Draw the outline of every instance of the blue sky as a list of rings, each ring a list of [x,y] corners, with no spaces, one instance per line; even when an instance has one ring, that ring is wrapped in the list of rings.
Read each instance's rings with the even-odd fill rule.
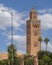
[[[33,7],[31,6],[35,6],[39,9],[43,9],[52,8],[52,0],[21,0],[23,1],[19,0],[0,0],[0,3],[6,5],[4,6],[10,7],[16,10],[21,11],[27,11]]]
[[[8,12],[4,12],[0,11],[0,52],[6,52],[7,50],[7,46],[11,44],[11,38],[10,33],[11,35],[11,30],[10,25],[11,27],[10,22],[11,24],[11,18],[10,20],[11,16],[10,13],[7,13],[10,12],[10,8],[12,10],[13,14],[13,19],[14,27],[13,25],[14,31],[14,42],[16,45],[17,50],[22,52],[26,52],[26,21],[29,17],[28,18],[29,14],[29,13],[31,10],[33,6],[37,11],[38,13],[38,19],[42,20],[41,21],[41,34],[43,38],[47,37],[51,40],[50,41],[48,45],[48,50],[51,51],[52,51],[52,0],[0,0],[0,10],[4,9],[4,10],[8,11]],[[45,46],[43,43],[42,45],[42,49],[46,49],[44,48]]]

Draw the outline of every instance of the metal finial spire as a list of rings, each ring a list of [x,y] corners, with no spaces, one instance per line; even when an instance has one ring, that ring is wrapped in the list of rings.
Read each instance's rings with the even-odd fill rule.
[[[32,10],[36,10],[37,8],[38,7],[33,5],[32,8]]]
[[[34,6],[32,6],[33,11],[34,10]]]

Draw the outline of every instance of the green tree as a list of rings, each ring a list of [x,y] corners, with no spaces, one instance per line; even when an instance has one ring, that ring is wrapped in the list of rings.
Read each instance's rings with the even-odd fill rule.
[[[7,60],[2,59],[4,60],[0,60],[0,65],[8,65],[8,60],[6,59]]]
[[[39,51],[38,55],[39,65],[52,65],[52,53],[50,52],[43,51]]]
[[[41,36],[38,40],[39,40],[40,44],[40,51],[41,49],[41,43],[43,40]]]
[[[17,65],[20,65],[21,59],[21,57],[17,57]]]
[[[46,53],[47,51],[47,47],[49,40],[48,38],[45,38],[44,41],[46,45]]]
[[[12,45],[8,46],[8,50],[7,48],[8,54],[8,64],[10,65],[14,64],[12,65],[17,65],[17,59],[16,48],[14,44],[10,44]]]
[[[30,55],[26,55],[24,58],[24,65],[34,65],[34,60],[32,56]]]
[[[0,65],[2,65],[2,60],[0,60]]]
[[[44,55],[42,59],[43,59],[44,63],[44,65],[48,65],[48,64],[50,61],[51,60],[49,56],[45,55]]]

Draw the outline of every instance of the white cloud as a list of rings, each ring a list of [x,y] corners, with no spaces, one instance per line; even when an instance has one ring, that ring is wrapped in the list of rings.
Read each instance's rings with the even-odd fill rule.
[[[18,50],[25,52],[26,46],[26,36],[24,35],[13,35],[13,40],[16,45],[17,49]],[[8,35],[8,38],[11,39],[11,37],[12,36]],[[23,50],[24,50],[25,51],[23,51]]]
[[[22,35],[13,35],[14,42],[15,41],[21,43],[21,42],[25,42],[26,36]],[[11,39],[11,35],[8,35],[8,38]]]
[[[41,28],[45,30],[48,29],[46,30],[51,29],[52,29],[52,14],[47,14],[49,13],[45,14],[39,15],[39,19],[41,20]]]
[[[17,35],[12,36],[14,37],[14,40],[20,43],[23,43],[24,44],[26,37],[26,36],[21,35],[23,36]]]
[[[49,41],[47,48],[48,51],[52,52],[52,45]],[[41,46],[42,50],[46,50],[46,46],[45,43],[43,43],[41,44],[42,48]]]
[[[0,4],[0,29],[4,29],[5,30],[7,27],[11,26],[11,14],[10,14],[10,9],[1,4]],[[43,10],[38,10],[38,12],[42,12],[44,14],[40,15],[38,17],[41,20],[41,27],[42,27],[42,29],[49,29],[52,28],[52,14],[50,14],[50,12],[52,12],[52,9],[43,9]],[[29,18],[29,17],[26,17],[28,14],[26,14],[25,12],[18,12],[12,9],[11,9],[13,13],[13,25],[15,29],[18,29],[19,30],[19,29],[22,30],[20,29],[21,24],[25,24],[26,21],[27,20],[27,18]],[[1,10],[5,10],[8,11],[8,12],[3,12],[3,11],[1,11]],[[49,13],[46,13],[48,11]],[[9,13],[8,12],[9,12]]]
[[[42,10],[38,10],[38,13],[44,13],[48,12],[44,9]]]
[[[52,9],[44,9],[40,10],[37,10],[39,14],[40,13],[44,14],[47,13],[52,13]]]
[[[0,29],[6,30],[5,29],[5,27],[1,25],[0,24]]]
[[[0,26],[1,28],[0,29],[6,29],[6,28],[11,26],[11,10],[12,10],[13,16],[13,24],[14,28],[18,29],[19,27],[20,29],[21,24],[24,24],[26,22],[23,20],[26,20],[22,18],[25,17],[24,13],[26,12],[20,12],[22,13],[15,11],[16,10],[10,9],[8,8],[3,5],[0,5]],[[1,11],[1,10],[5,10],[6,11]]]

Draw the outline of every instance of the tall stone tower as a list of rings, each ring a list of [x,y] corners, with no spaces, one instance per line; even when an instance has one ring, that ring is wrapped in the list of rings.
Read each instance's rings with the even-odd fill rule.
[[[40,49],[40,43],[38,39],[39,39],[40,35],[40,20],[38,20],[37,16],[37,12],[38,11],[34,10],[34,7],[30,13],[29,20],[27,20],[26,25],[26,50],[29,55],[37,56],[37,54]]]

